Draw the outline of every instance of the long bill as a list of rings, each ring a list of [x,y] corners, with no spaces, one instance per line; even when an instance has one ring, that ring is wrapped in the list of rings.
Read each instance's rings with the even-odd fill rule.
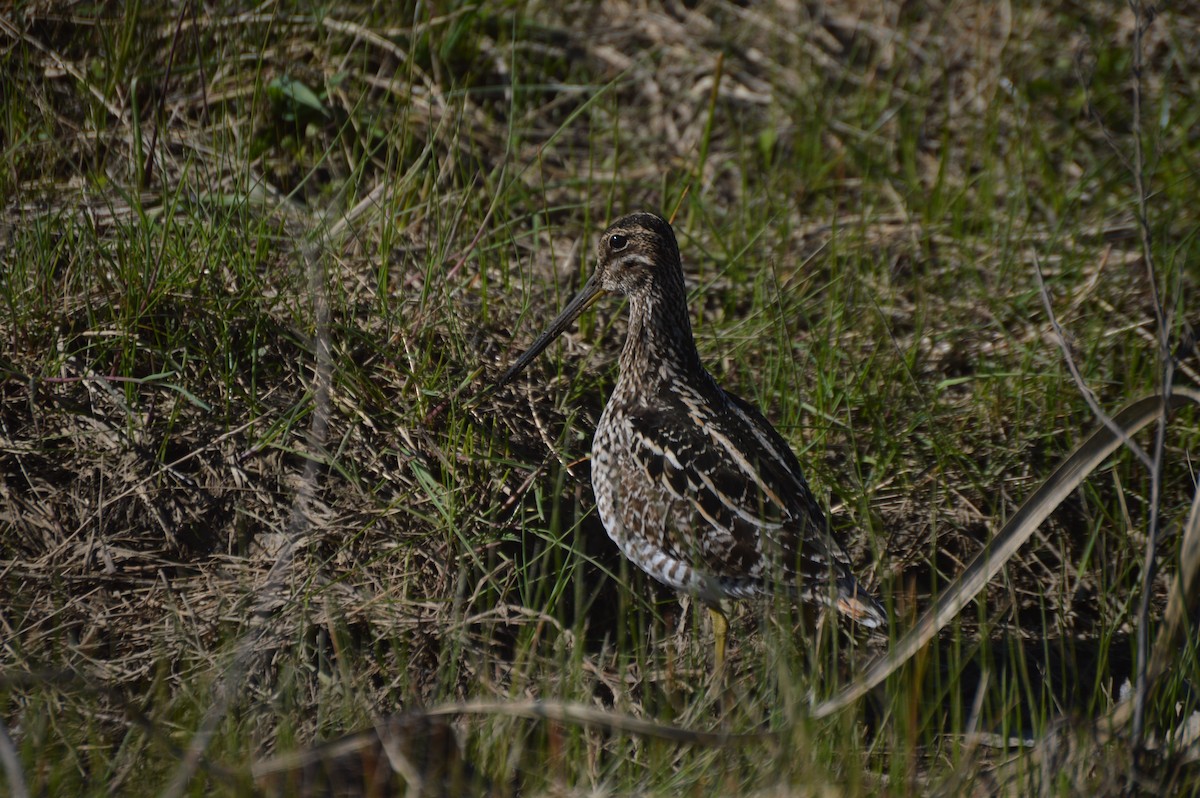
[[[594,273],[582,289],[553,321],[550,325],[500,378],[497,383],[497,387],[502,387],[514,378],[572,324],[579,315],[601,297],[605,292],[602,286],[598,273]]]

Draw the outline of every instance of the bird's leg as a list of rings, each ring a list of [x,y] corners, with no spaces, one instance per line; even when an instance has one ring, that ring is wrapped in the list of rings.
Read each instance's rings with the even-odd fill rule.
[[[724,666],[728,627],[727,618],[719,606],[709,605],[708,610],[711,618],[714,631],[714,649],[715,667],[717,671],[721,671]]]

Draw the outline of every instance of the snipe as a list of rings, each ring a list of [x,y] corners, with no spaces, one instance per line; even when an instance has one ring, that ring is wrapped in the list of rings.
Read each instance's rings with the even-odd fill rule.
[[[660,582],[699,597],[713,613],[717,666],[723,665],[727,624],[719,605],[723,599],[746,599],[785,591],[799,600],[831,606],[867,628],[885,626],[886,612],[853,576],[848,558],[834,537],[789,445],[752,405],[719,387],[701,364],[692,336],[678,244],[669,222],[654,214],[636,213],[618,219],[602,234],[597,247],[598,267],[579,294],[499,380],[501,386],[513,379],[587,308],[606,292],[626,295],[630,309],[628,336],[621,355],[619,379],[597,426],[592,449],[592,481],[601,522],[626,557]]]

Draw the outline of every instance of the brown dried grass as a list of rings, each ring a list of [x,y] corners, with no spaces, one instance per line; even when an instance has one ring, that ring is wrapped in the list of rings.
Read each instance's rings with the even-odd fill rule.
[[[846,324],[837,342],[849,361],[889,363],[879,411],[853,400],[870,424],[919,437],[861,497],[851,483],[844,522],[887,532],[883,539],[856,538],[855,553],[895,595],[901,614],[951,577],[978,547],[992,516],[1014,506],[1065,447],[1048,428],[1075,431],[1089,423],[1080,403],[1053,393],[1042,412],[1016,411],[1009,393],[965,376],[1045,367],[1045,324],[1022,291],[997,277],[1038,250],[1049,272],[1069,275],[1063,322],[1092,332],[1095,313],[1121,345],[1080,344],[1101,357],[1102,398],[1126,396],[1121,358],[1146,331],[1147,294],[1129,214],[1102,193],[1121,183],[1120,168],[1088,182],[1112,133],[1074,108],[1080,87],[1009,101],[1014,75],[1079,80],[1130,36],[1130,16],[1096,5],[1073,15],[1004,4],[778,4],[766,10],[719,2],[654,7],[611,2],[531,10],[528,17],[342,9],[325,17],[175,6],[132,20],[34,3],[4,16],[8,90],[23,97],[27,140],[8,139],[0,220],[8,305],[0,320],[0,622],[6,668],[71,670],[83,683],[111,687],[83,709],[119,740],[125,702],[189,700],[223,684],[234,648],[264,618],[271,628],[236,695],[258,750],[337,733],[397,707],[555,686],[555,656],[529,664],[540,635],[573,646],[570,614],[525,605],[523,571],[554,547],[529,535],[552,497],[567,515],[587,508],[586,434],[602,405],[599,377],[615,350],[567,337],[561,378],[546,364],[516,391],[475,395],[559,302],[589,249],[575,238],[624,208],[671,206],[690,187],[681,222],[705,292],[696,305],[699,330],[723,330],[757,304],[738,265],[739,221],[755,222],[753,251],[774,262],[772,281],[787,298],[843,280],[821,253],[881,262],[846,294],[886,326]],[[1097,518],[1081,501],[988,594],[989,634],[1079,641],[1110,636],[1126,610],[1110,591],[1137,562],[1123,541],[1102,535],[1090,569],[1072,573]],[[586,601],[585,677],[600,704],[645,710],[642,667],[613,653],[621,586],[601,576],[620,567],[592,520],[583,520],[588,575],[602,583]],[[1194,92],[1196,76],[1177,56],[1197,21],[1165,10],[1147,42],[1149,94]],[[870,441],[837,419],[815,431],[830,455],[812,464],[819,484],[838,484]],[[773,340],[728,348],[701,337],[733,385],[751,386],[764,362],[793,353]],[[288,123],[263,88],[284,74],[325,90],[327,115]],[[315,352],[321,339],[333,346],[327,432],[311,437]],[[331,318],[318,326],[303,253],[313,239]],[[1032,127],[1047,149],[1070,146],[1058,173],[1031,168]],[[278,597],[262,593],[287,541],[298,543]],[[1118,135],[1121,92],[1093,86],[1093,99]],[[934,216],[917,192],[950,196],[967,220]],[[1081,191],[1075,221],[1063,229],[1060,177]],[[348,698],[329,717],[317,712],[334,672]],[[35,691],[12,689],[5,708],[11,727]],[[274,716],[280,683],[294,691],[286,724]],[[542,84],[537,101],[514,98],[513,79]],[[1189,476],[1174,473],[1166,497],[1181,507]],[[992,221],[1019,216],[1020,232],[1005,243]],[[299,537],[294,524],[301,485],[311,488]],[[810,164],[775,187],[767,177],[793,163]],[[1163,236],[1185,235],[1192,218],[1163,222]],[[621,323],[616,307],[599,311],[599,325],[619,328]],[[656,628],[655,645],[682,645],[679,635]],[[1096,489],[1119,505],[1125,485]],[[527,285],[530,321],[517,314]],[[565,470],[561,496],[545,492]],[[829,379],[858,375],[844,363]]]

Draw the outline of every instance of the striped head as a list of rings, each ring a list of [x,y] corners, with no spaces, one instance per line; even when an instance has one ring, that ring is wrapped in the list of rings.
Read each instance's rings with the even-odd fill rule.
[[[632,297],[643,292],[679,294],[682,300],[683,288],[679,248],[672,228],[666,220],[654,214],[640,212],[621,217],[608,227],[597,242],[597,267],[596,276],[602,290]]]
[[[507,384],[573,323],[578,316],[606,293],[616,293],[628,296],[633,313],[631,327],[653,327],[651,338],[664,338],[660,351],[672,358],[696,359],[686,307],[686,299],[679,248],[671,225],[663,218],[651,213],[639,212],[621,217],[607,228],[597,243],[597,268],[581,290],[535,341],[499,379],[498,386]]]

